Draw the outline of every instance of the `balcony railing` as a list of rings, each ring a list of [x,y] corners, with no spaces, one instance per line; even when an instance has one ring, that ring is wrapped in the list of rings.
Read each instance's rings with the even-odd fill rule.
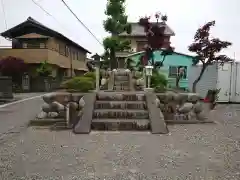
[[[22,59],[27,63],[36,64],[41,63],[41,62],[46,60],[48,63],[56,65],[63,68],[67,68],[67,69],[71,68],[71,63],[73,68],[73,69],[82,70],[87,70],[86,64],[85,61],[73,60],[69,59],[71,58],[60,54],[56,51],[48,49],[35,49],[29,48],[31,49],[25,48],[21,49],[1,48],[0,49],[0,59],[4,57],[12,56],[17,57]]]

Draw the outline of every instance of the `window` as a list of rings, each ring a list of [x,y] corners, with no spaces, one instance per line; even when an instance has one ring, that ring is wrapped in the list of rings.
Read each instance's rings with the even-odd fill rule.
[[[63,44],[59,44],[59,53],[65,56],[66,56],[66,52],[65,45]]]
[[[67,58],[69,55],[69,48],[66,44],[65,49]]]
[[[169,69],[169,77],[172,78],[176,78],[178,74],[182,69],[184,74],[183,76],[183,79],[186,79],[187,77],[187,66],[170,66]]]

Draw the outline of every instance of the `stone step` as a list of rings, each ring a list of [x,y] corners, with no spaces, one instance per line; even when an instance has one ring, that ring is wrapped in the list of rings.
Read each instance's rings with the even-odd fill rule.
[[[115,75],[114,78],[115,81],[129,81],[129,76],[124,75],[124,76]]]
[[[114,73],[114,77],[119,76],[129,76],[130,72],[122,71],[115,71]]]
[[[96,101],[95,104],[95,109],[147,109],[146,102],[144,101]]]
[[[128,88],[129,84],[129,81],[116,81],[115,80],[114,85],[119,86],[127,86]]]
[[[96,119],[112,118],[129,119],[147,119],[149,118],[149,114],[147,110],[143,110],[131,109],[132,110],[126,109],[128,110],[120,109],[95,109],[93,113],[93,118]]]
[[[118,86],[114,85],[113,90],[119,91],[117,90],[126,91],[130,91],[130,88],[125,86]]]
[[[150,130],[150,121],[147,119],[93,119],[92,122],[91,126],[92,130],[103,130],[114,131],[121,130],[130,131],[130,130],[145,131]]]
[[[130,92],[99,92],[98,94],[97,92],[96,100],[107,101],[144,101],[146,100],[145,96],[146,95],[142,93]]]

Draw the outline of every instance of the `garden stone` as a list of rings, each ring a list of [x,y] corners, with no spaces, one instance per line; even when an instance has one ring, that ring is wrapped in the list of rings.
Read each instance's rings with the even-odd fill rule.
[[[157,98],[155,101],[155,105],[159,108],[160,108],[160,100]]]
[[[168,102],[174,100],[174,97],[177,95],[173,92],[167,92],[166,95],[166,100],[165,98],[166,102]]]
[[[78,115],[79,120],[82,116],[83,112],[81,111],[80,112],[79,110]]]
[[[142,78],[136,80],[136,85],[141,86],[145,85],[144,84],[144,79]]]
[[[73,94],[72,97],[72,101],[78,103],[80,100],[82,96],[83,95],[79,95]]]
[[[203,111],[203,107],[201,103],[200,102],[196,102],[198,103],[194,104],[193,109],[196,114],[197,114]]]
[[[199,101],[200,98],[198,94],[194,93],[188,93],[188,100],[189,102],[196,103],[198,101]]]
[[[183,106],[181,106],[178,110],[178,112],[183,113],[185,114],[190,112],[192,109],[193,108],[193,104],[191,103],[184,103]]]
[[[50,118],[56,118],[60,115],[56,112],[50,112],[46,115]]]
[[[84,97],[82,97],[79,102],[79,109],[82,109],[84,107],[85,103],[84,99],[82,98]]]
[[[53,112],[57,112],[62,111],[65,109],[64,105],[63,105],[56,101],[55,101],[50,105],[53,111]]]
[[[175,101],[180,104],[185,104],[183,103],[187,102],[188,98],[188,94],[184,93],[178,93],[180,94],[176,94],[175,97]]]
[[[48,104],[53,102],[55,100],[56,94],[50,93],[52,94],[47,94],[42,97],[42,98],[44,101],[44,102],[48,103]]]
[[[70,98],[71,94],[69,93],[59,93],[55,94],[54,102],[55,101],[56,101],[62,104],[65,104],[67,100],[68,101]]]
[[[52,108],[51,108],[50,104],[44,103],[42,106],[42,111],[46,112],[47,113],[52,112]]]
[[[107,79],[103,78],[101,80],[101,84],[102,86],[106,84],[107,84]]]
[[[75,102],[71,102],[67,105],[70,106],[72,107],[70,108],[76,109],[74,110],[78,109],[79,105]]]
[[[160,93],[156,96],[159,98],[160,102],[165,102],[166,97],[165,93]]]
[[[47,113],[43,111],[41,111],[37,116],[38,119],[45,119],[47,117]]]

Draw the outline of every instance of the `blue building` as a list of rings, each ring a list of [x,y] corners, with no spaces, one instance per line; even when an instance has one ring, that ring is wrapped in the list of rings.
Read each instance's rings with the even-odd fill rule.
[[[176,52],[174,52],[170,55],[167,55],[163,63],[163,66],[159,69],[160,73],[164,74],[168,80],[168,86],[171,87],[175,87],[176,82],[176,78],[178,71],[179,68],[181,67],[185,69],[185,73],[184,77],[180,80],[179,85],[180,88],[183,88],[188,89],[188,82],[189,70],[193,63],[193,61],[195,58],[196,57],[192,56]],[[142,56],[144,52],[142,51],[143,52],[139,52],[129,55],[128,58],[132,59],[136,64],[140,61],[140,57]],[[154,58],[155,62],[162,62],[162,61],[164,57],[162,54],[162,52],[163,50],[159,51],[155,51],[154,54]]]

